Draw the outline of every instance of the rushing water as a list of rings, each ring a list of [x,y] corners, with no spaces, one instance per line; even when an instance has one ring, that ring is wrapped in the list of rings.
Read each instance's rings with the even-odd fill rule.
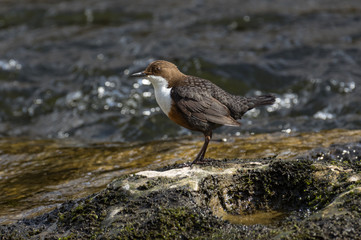
[[[0,166],[0,183],[4,193],[0,198],[1,206],[6,206],[0,221],[19,218],[15,214],[30,215],[70,198],[83,196],[104,186],[114,177],[162,162],[167,163],[181,159],[192,159],[193,152],[186,156],[173,152],[165,154],[172,147],[182,149],[180,143],[171,142],[164,145],[167,139],[192,133],[169,121],[161,112],[155,101],[152,87],[148,81],[128,78],[131,73],[145,68],[154,59],[166,59],[176,63],[183,72],[209,79],[233,94],[252,96],[270,92],[278,98],[273,106],[250,111],[243,119],[241,128],[220,128],[217,132],[237,136],[262,132],[277,133],[309,132],[336,128],[357,129],[361,127],[361,33],[361,3],[357,1],[307,1],[293,2],[285,0],[275,3],[264,0],[246,2],[232,1],[125,1],[61,1],[41,0],[36,1],[0,1],[0,133],[1,139]],[[193,146],[194,142],[186,142],[184,146]],[[148,143],[143,141],[166,140]],[[274,154],[270,149],[266,156]]]
[[[239,7],[237,0],[220,4],[216,1],[187,1],[175,3],[132,1],[86,1],[43,1],[1,2],[0,18],[0,135],[55,138],[73,137],[99,141],[121,141],[150,140],[182,135],[189,132],[177,126],[164,117],[155,101],[152,87],[146,81],[129,78],[129,74],[142,69],[153,59],[167,59],[176,63],[183,72],[210,79],[231,93],[250,96],[269,92],[277,96],[276,104],[268,108],[251,111],[243,120],[242,132],[272,132],[290,129],[294,131],[309,131],[339,127],[345,128],[359,128],[361,124],[359,103],[361,99],[360,85],[361,81],[360,22],[361,4],[357,1],[327,4],[321,2],[293,3],[291,9],[286,1],[271,5],[266,1],[260,1],[256,4],[244,3]],[[240,129],[224,128],[219,131],[237,133]]]

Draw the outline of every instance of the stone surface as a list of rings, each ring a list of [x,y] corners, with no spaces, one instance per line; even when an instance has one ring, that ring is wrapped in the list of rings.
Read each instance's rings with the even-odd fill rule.
[[[220,161],[214,160],[200,166],[186,167],[182,164],[174,165],[151,171],[142,171],[135,174],[125,176],[111,183],[102,191],[82,199],[66,202],[52,212],[33,219],[22,220],[15,224],[0,226],[1,239],[115,239],[257,239],[354,239],[361,234],[361,184],[359,171],[361,142],[331,145],[329,148],[315,149],[302,156],[291,159],[227,159]]]

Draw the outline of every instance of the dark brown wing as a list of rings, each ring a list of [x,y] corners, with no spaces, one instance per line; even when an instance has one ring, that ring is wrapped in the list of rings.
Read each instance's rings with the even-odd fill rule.
[[[230,116],[230,112],[228,108],[210,95],[208,92],[204,91],[198,86],[178,86],[172,88],[171,92],[171,96],[177,107],[181,110],[183,114],[189,118],[195,118],[200,121],[207,123],[212,123],[221,125],[236,126],[241,126],[235,119]]]

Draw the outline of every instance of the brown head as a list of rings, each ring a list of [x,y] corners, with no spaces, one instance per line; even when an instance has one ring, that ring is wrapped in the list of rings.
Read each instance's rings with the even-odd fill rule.
[[[181,72],[179,70],[176,65],[170,62],[162,60],[158,60],[149,64],[147,68],[142,72],[136,73],[131,75],[131,76],[136,77],[145,77],[150,78],[153,76],[158,76],[163,78],[167,80],[168,82],[168,86],[171,87],[175,85],[177,81],[181,80],[187,75],[185,75]]]

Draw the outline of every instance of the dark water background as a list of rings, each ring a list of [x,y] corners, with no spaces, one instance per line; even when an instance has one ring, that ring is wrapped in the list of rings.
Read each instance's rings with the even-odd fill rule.
[[[164,59],[174,62],[185,73],[209,79],[231,93],[251,96],[270,92],[278,97],[273,106],[249,112],[243,119],[241,128],[221,127],[217,132],[237,136],[249,133],[308,132],[338,128],[361,129],[361,1],[312,1],[269,0],[245,1],[204,1],[200,0],[170,1],[115,1],[111,0],[99,1],[58,1],[52,0],[20,1],[0,0],[0,190],[0,222],[5,222],[48,209],[70,198],[84,196],[103,187],[117,176],[166,159],[191,160],[200,146],[194,147],[194,153],[189,151],[201,138],[191,141],[153,142],[141,145],[145,142],[193,134],[168,120],[160,110],[155,101],[152,87],[147,81],[128,78],[132,72],[142,70],[153,60]],[[179,155],[184,146],[188,146],[186,155]],[[263,152],[273,154],[272,149]]]
[[[153,59],[166,59],[176,63],[183,72],[207,78],[234,94],[251,95],[263,93],[274,93],[278,98],[276,104],[264,110],[256,110],[246,116],[241,129],[225,128],[218,132],[271,132],[284,130],[303,131],[338,128],[361,128],[361,89],[361,2],[354,1],[169,1],[0,1],[0,136],[22,136],[46,138],[60,138],[75,137],[90,141],[120,141],[151,140],[190,133],[167,120],[156,104],[151,86],[138,80],[128,78],[129,74],[142,69]]]

